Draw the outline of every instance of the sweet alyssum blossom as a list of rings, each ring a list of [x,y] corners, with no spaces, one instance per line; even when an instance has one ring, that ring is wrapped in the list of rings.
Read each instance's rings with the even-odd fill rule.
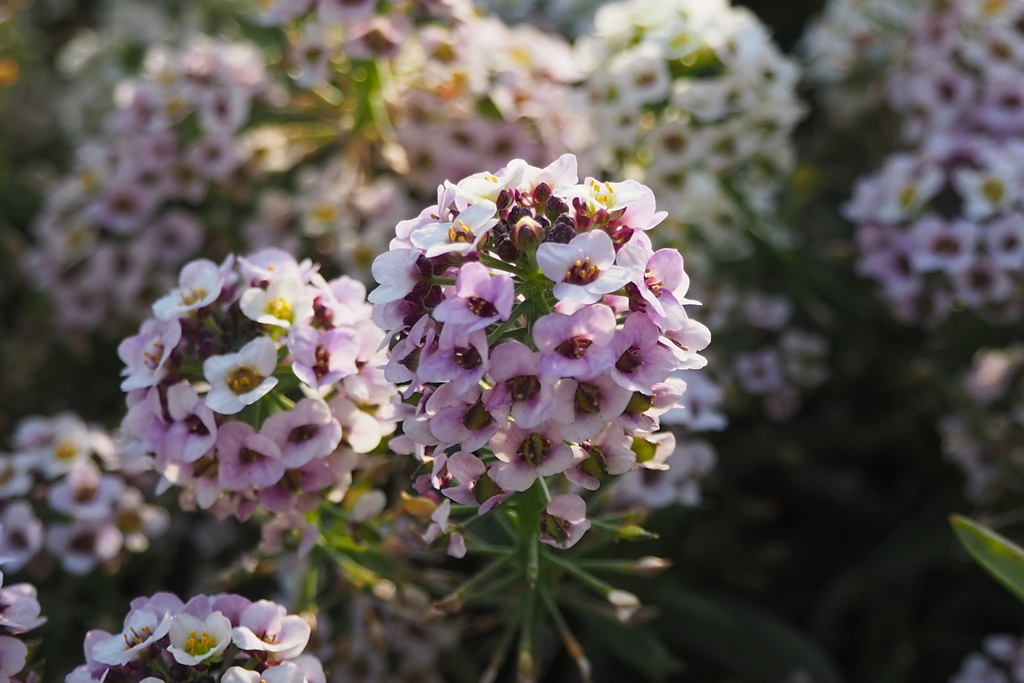
[[[438,203],[397,227],[392,251],[377,258],[372,269],[381,286],[370,295],[376,320],[390,328],[394,339],[386,376],[407,384],[402,408],[404,434],[431,474],[417,481],[421,496],[436,493],[485,513],[512,496],[532,496],[539,486],[557,491],[575,482],[593,490],[638,466],[637,455],[657,439],[658,416],[672,409],[685,385],[670,378],[678,369],[703,366],[699,352],[709,339],[686,314],[688,280],[678,251],[653,249],[645,233],[663,219],[650,190],[637,182],[577,181],[574,158],[566,155],[544,169],[516,160],[494,173],[475,174],[438,188]],[[531,531],[534,537],[561,549],[575,544],[589,527],[583,498],[562,496],[551,501],[546,523]],[[428,541],[448,537],[459,553],[464,540],[454,513],[448,508],[430,526]]]
[[[278,249],[265,249],[243,258],[230,257],[221,265],[198,261],[185,267],[175,301],[217,290],[214,300],[201,307],[175,305],[172,309],[183,332],[175,347],[162,349],[167,359],[162,377],[130,392],[123,430],[149,452],[166,483],[185,487],[192,503],[247,517],[260,505],[277,512],[316,504],[325,489],[347,485],[336,473],[356,467],[356,454],[372,451],[394,427],[385,416],[395,389],[383,376],[382,332],[371,320],[363,286],[347,277],[326,281],[311,261],[300,261]],[[137,366],[151,344],[143,343],[154,335],[149,321],[138,335],[122,343],[122,357],[130,369]]]
[[[185,604],[170,592],[134,599],[121,632],[113,634],[98,630],[90,631],[85,640],[86,664],[75,669],[65,680],[69,683],[95,683],[109,679],[165,682],[168,671],[177,671],[188,680],[198,680],[209,673],[211,665],[223,665],[229,647],[232,654],[231,665],[219,680],[247,682],[254,680],[281,683],[326,683],[321,663],[311,656],[302,654],[309,642],[310,625],[299,615],[288,615],[282,606],[263,600],[254,603],[237,594],[198,595]],[[253,624],[255,620],[267,638],[279,643],[273,647],[253,636],[246,624]]]

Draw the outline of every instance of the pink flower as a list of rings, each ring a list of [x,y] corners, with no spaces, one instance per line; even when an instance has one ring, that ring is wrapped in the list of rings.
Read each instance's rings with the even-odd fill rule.
[[[551,499],[544,509],[541,530],[540,541],[564,550],[573,547],[592,525],[586,518],[586,503],[576,494],[564,494]]]
[[[613,243],[608,234],[600,230],[595,230],[574,237],[567,245],[547,241],[538,247],[536,255],[538,265],[545,276],[556,283],[553,292],[558,300],[568,299],[585,304],[597,303],[605,295],[619,290],[629,282],[630,276],[626,269],[615,265],[615,251]]]

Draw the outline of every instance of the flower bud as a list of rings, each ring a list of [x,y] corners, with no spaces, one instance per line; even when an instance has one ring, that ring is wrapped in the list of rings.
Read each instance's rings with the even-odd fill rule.
[[[511,242],[517,249],[525,251],[532,251],[540,244],[544,236],[544,230],[542,226],[536,219],[531,216],[525,216],[518,220],[511,229],[510,236]]]

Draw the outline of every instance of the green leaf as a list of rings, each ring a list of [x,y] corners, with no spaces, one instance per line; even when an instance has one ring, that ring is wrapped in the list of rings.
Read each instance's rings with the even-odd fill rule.
[[[950,520],[957,537],[974,559],[987,571],[1020,599],[1024,602],[1024,550],[1015,544],[991,530],[964,517],[957,515],[951,515]]]

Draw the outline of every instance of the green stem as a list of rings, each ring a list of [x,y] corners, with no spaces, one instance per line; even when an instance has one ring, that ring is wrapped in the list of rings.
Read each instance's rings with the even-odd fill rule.
[[[554,553],[545,553],[545,559],[574,577],[589,588],[606,598],[610,592],[615,589],[612,585],[594,576],[571,561],[563,559]]]
[[[536,621],[536,613],[537,591],[536,587],[532,587],[527,593],[525,597],[522,616],[522,624],[520,635],[518,658],[518,676],[520,683],[533,683],[536,679],[533,652],[534,632]]]
[[[557,629],[569,655],[575,662],[584,683],[592,682],[590,663],[584,652],[582,647],[572,632],[556,603],[544,585],[540,591],[541,598]]]
[[[498,325],[488,336],[488,345],[492,347],[499,341],[507,330],[517,322],[519,318],[526,313],[531,304],[527,299],[516,304],[511,313],[509,319]]]

